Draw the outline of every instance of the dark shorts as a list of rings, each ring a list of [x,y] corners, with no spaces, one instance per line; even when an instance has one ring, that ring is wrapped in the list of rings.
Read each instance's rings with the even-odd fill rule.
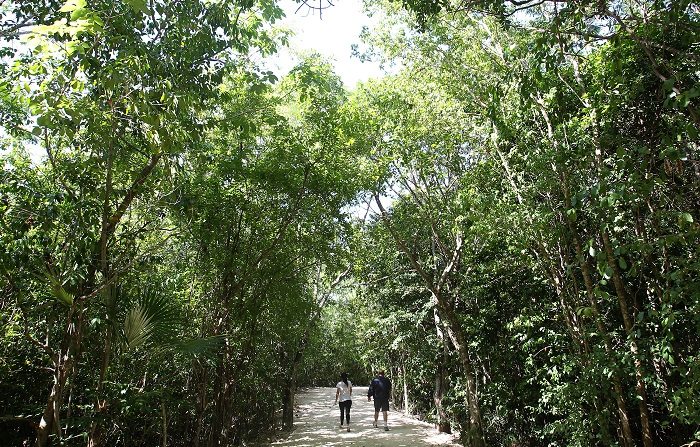
[[[375,412],[384,411],[388,411],[389,409],[389,402],[388,398],[376,398],[375,396],[374,401]]]

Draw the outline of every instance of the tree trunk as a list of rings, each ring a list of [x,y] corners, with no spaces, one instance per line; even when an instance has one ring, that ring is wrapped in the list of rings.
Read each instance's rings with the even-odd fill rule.
[[[165,403],[163,400],[161,403],[162,431],[162,447],[167,447],[167,436],[168,438],[167,431],[167,413]]]
[[[594,287],[589,265],[585,258],[582,248],[573,224],[570,224],[571,229],[576,252],[578,257],[586,291],[598,332],[603,340],[605,350],[611,360],[613,358],[614,352],[610,338],[602,323],[602,318],[594,293]],[[632,433],[621,380],[617,371],[613,367],[613,373],[612,377],[614,393],[620,420],[620,426],[622,434],[623,447],[634,447],[635,443]]]
[[[194,446],[199,447],[202,432],[204,413],[207,407],[207,389],[208,369],[205,367],[201,367],[201,371],[200,379],[201,381],[196,404],[197,422],[194,438]],[[200,367],[195,367],[195,370],[199,369]]]
[[[653,447],[653,439],[650,424],[650,416],[648,410],[647,397],[642,366],[635,338],[633,323],[630,317],[630,313],[627,294],[622,278],[621,272],[614,254],[609,236],[607,230],[602,230],[602,236],[603,244],[608,263],[612,270],[613,282],[616,291],[625,329],[628,339],[631,353],[634,359],[636,386],[636,391],[640,414],[644,447]]]
[[[463,369],[463,373],[467,383],[467,404],[470,422],[468,437],[470,447],[485,447],[485,442],[483,431],[475,377],[472,364],[470,359],[465,336],[457,317],[453,310],[449,307],[437,296],[438,308],[446,323],[448,336],[458,353]]]
[[[402,375],[404,402],[404,414],[408,417],[411,413],[411,408],[409,400],[409,392],[407,380],[407,372],[405,364],[405,359],[402,365]]]
[[[433,398],[438,417],[438,430],[442,433],[444,424],[447,424],[447,432],[450,433],[451,429],[447,420],[447,416],[444,410],[442,403],[445,387],[446,389],[445,378],[445,364],[448,352],[448,347],[442,329],[442,323],[437,306],[433,308],[434,319],[437,336],[441,343],[442,347],[442,361],[436,361],[437,366],[435,382],[435,388]]]
[[[73,370],[80,350],[83,326],[83,309],[78,310],[79,302],[74,301],[68,314],[66,328],[64,334],[64,354],[59,351],[54,358],[54,382],[48,400],[37,429],[36,447],[43,447],[48,445],[50,433],[56,433],[61,438],[60,416],[63,400],[63,395],[67,379]],[[77,309],[79,315],[73,320]]]
[[[469,354],[464,332],[451,304],[447,301],[441,292],[441,288],[458,263],[463,242],[460,233],[456,235],[455,245],[451,258],[442,271],[437,274],[437,280],[422,268],[417,259],[416,255],[410,250],[405,242],[394,229],[387,212],[376,193],[374,197],[387,228],[399,249],[407,257],[410,264],[415,271],[424,280],[424,285],[430,292],[437,305],[438,312],[445,323],[449,337],[458,352],[465,378],[467,382],[466,404],[468,409],[470,425],[467,436],[469,447],[485,447],[485,442],[483,431],[475,377]]]
[[[444,433],[451,433],[451,426],[442,402],[445,390],[447,386],[446,381],[446,365],[445,365],[447,354],[447,347],[443,342],[443,350],[442,361],[438,361],[438,362],[435,380],[434,401],[436,407],[438,419],[437,423],[439,432]]]
[[[614,358],[614,352],[610,338],[603,324],[601,313],[594,292],[594,286],[589,264],[585,257],[578,233],[578,230],[574,221],[567,219],[567,221],[583,278],[587,296],[593,315],[597,330],[603,341],[606,353],[610,360]],[[612,377],[614,395],[618,412],[623,447],[634,447],[635,443],[630,424],[628,412],[626,405],[621,379],[616,369],[612,368],[613,372]],[[571,203],[571,196],[567,182],[566,176],[562,174],[561,179],[562,190],[567,203]]]
[[[228,349],[228,345],[222,350],[220,362],[216,369],[216,373],[213,396],[214,402],[214,406],[208,442],[208,447],[215,447],[220,445],[223,438],[224,425],[224,421],[228,420],[228,414],[226,402],[226,396],[228,385],[228,368],[225,366],[229,363]]]
[[[294,411],[295,393],[296,389],[294,381],[290,379],[286,384],[283,393],[283,405],[282,418],[283,428],[286,430],[290,430],[293,428],[294,416]]]
[[[113,324],[116,313],[116,300],[114,287],[111,284],[104,289],[105,304],[107,308],[108,316],[107,326],[105,334],[103,352],[99,378],[95,390],[95,396],[94,409],[96,417],[92,422],[87,443],[87,447],[99,447],[102,443],[102,431],[99,421],[102,419],[98,416],[103,412],[106,407],[106,399],[101,398],[108,372],[112,352]],[[106,279],[109,274],[106,270],[103,274]]]
[[[52,387],[48,400],[37,429],[36,447],[43,447],[48,445],[48,439],[53,430],[55,419],[54,415],[60,410],[60,406],[59,402],[61,393],[61,380],[59,375],[54,377],[54,384]]]

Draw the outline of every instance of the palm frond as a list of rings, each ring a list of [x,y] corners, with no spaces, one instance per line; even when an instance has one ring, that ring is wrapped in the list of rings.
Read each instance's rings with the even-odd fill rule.
[[[124,333],[126,340],[127,349],[132,349],[144,344],[151,336],[153,332],[153,326],[149,317],[139,303],[126,314],[124,325]]]
[[[166,353],[202,356],[213,360],[216,354],[229,336],[228,334],[206,337],[186,339],[181,338],[181,333],[186,332],[185,323],[178,308],[169,295],[155,290],[145,290],[141,295],[137,303],[126,313],[123,327],[126,349],[130,350],[140,347],[146,347],[153,353]]]
[[[124,322],[124,332],[127,348],[132,349],[145,344],[150,344],[160,347],[164,347],[176,343],[178,331],[182,324],[182,320],[176,307],[170,300],[168,296],[153,290],[143,292],[137,304],[127,312]]]
[[[73,295],[66,291],[61,281],[58,277],[51,269],[47,267],[43,272],[43,278],[38,275],[34,275],[41,279],[46,279],[49,283],[51,294],[61,303],[67,306],[72,305],[74,299]]]

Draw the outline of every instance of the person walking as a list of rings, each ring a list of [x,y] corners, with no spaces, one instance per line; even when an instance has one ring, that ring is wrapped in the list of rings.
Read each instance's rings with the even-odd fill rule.
[[[342,372],[341,375],[341,381],[336,386],[336,390],[335,403],[339,405],[340,411],[340,425],[341,429],[345,420],[347,427],[347,432],[350,432],[350,409],[352,405],[352,383],[348,380],[348,376],[346,372]]]
[[[371,382],[368,391],[368,402],[374,397],[374,404],[375,410],[373,427],[377,427],[379,411],[383,411],[384,428],[385,432],[389,430],[387,423],[389,406],[389,399],[391,391],[391,381],[387,378],[386,378],[383,370],[378,370],[375,378]]]

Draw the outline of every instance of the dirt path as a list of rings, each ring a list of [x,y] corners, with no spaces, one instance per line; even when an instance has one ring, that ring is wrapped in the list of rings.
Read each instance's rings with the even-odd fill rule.
[[[333,405],[335,394],[335,388],[314,388],[302,391],[297,396],[297,408],[294,429],[289,438],[275,442],[273,446],[317,447],[326,446],[354,446],[403,447],[426,446],[459,446],[451,435],[440,434],[429,424],[405,417],[399,412],[390,410],[388,422],[389,431],[383,431],[382,413],[379,417],[379,428],[372,428],[374,411],[373,402],[367,402],[367,387],[353,387],[353,402],[351,410],[351,432],[347,432],[339,427],[339,411],[337,405]]]

